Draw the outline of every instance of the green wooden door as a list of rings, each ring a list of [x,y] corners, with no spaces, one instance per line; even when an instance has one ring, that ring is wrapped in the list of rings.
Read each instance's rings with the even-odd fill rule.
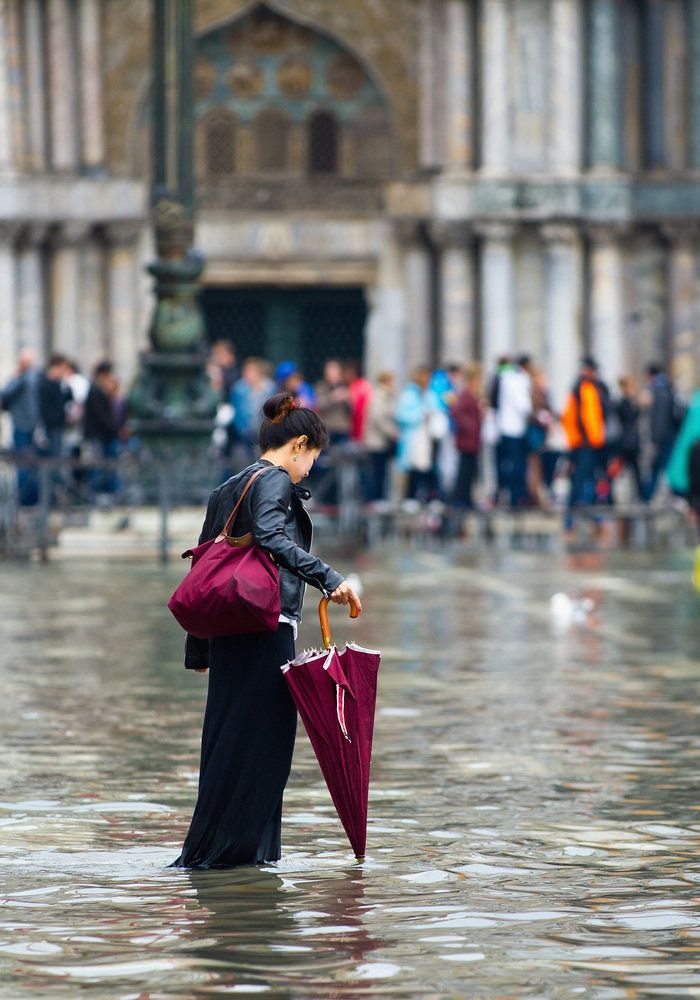
[[[313,381],[320,377],[325,360],[330,357],[352,360],[362,360],[364,356],[364,331],[367,312],[363,288],[278,288],[272,287],[222,288],[204,288],[201,295],[209,340],[228,339],[234,343],[240,361],[249,356],[262,356],[274,365],[288,358],[298,363],[307,379]]]

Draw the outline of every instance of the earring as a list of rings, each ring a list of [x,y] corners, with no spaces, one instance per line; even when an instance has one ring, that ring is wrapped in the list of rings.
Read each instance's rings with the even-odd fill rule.
[[[293,461],[296,462],[298,461],[298,456],[294,455],[296,456],[293,456]]]

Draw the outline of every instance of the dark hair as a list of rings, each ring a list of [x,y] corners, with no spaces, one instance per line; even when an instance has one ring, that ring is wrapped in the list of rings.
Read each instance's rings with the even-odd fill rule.
[[[102,375],[113,373],[113,365],[111,361],[105,359],[97,363],[94,368],[94,377],[96,378]]]
[[[646,365],[646,374],[651,377],[657,376],[663,373],[663,368],[659,363],[655,362],[651,362]]]
[[[263,419],[259,432],[259,444],[262,451],[282,447],[295,437],[307,436],[307,448],[322,450],[328,446],[328,433],[318,414],[312,410],[298,405],[293,396],[288,393],[278,393],[269,398],[263,406]]]

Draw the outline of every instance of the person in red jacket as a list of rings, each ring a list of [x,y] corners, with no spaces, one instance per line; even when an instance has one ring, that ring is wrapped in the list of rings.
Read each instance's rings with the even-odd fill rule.
[[[450,408],[455,430],[455,440],[459,456],[458,472],[452,499],[453,506],[466,509],[474,509],[473,489],[478,475],[478,463],[481,440],[481,427],[483,411],[483,405],[480,367],[474,363],[465,367],[465,384]]]
[[[358,363],[354,361],[349,361],[344,364],[343,373],[348,388],[351,408],[351,425],[350,434],[351,440],[359,442],[363,440],[366,427],[368,407],[372,396],[372,385],[365,377],[361,375]]]

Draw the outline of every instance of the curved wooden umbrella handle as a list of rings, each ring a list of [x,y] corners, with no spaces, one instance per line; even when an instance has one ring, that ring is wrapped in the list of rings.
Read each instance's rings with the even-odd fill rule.
[[[332,644],[331,634],[328,619],[328,606],[330,602],[330,598],[326,597],[322,597],[319,604],[319,615],[321,631],[323,643],[325,649],[330,649]],[[355,602],[351,601],[351,606],[349,616],[352,620],[359,616],[359,609]]]

